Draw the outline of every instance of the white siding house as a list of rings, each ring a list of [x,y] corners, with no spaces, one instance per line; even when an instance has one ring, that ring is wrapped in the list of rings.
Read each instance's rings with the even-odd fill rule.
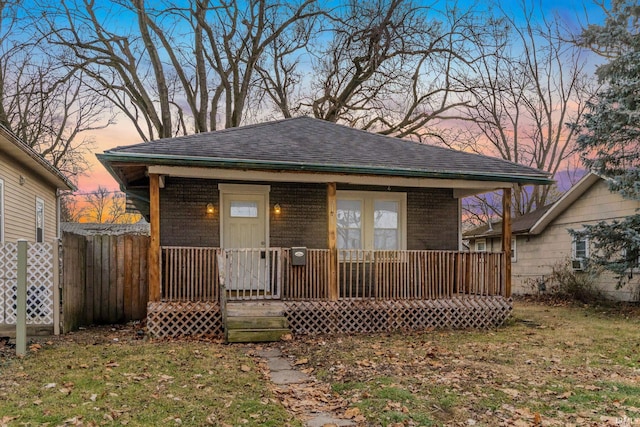
[[[12,242],[22,238],[32,242],[43,241],[50,241],[58,236],[59,212],[58,191],[70,190],[74,188],[61,172],[52,166],[32,149],[24,144],[8,130],[0,125],[0,242]]]
[[[580,230],[584,225],[624,218],[635,213],[640,207],[640,202],[625,199],[617,193],[612,193],[603,179],[590,172],[556,202],[524,216],[513,220],[512,229],[514,245],[512,269],[513,294],[529,294],[538,292],[537,284],[545,279],[557,263],[570,262],[574,270],[581,271],[584,259],[589,257],[591,246],[588,241],[575,241],[568,230]],[[612,274],[606,273],[600,274],[597,279],[598,288],[609,298],[626,301],[640,301],[640,272],[634,273],[631,278],[625,278],[624,286],[617,288],[618,281]],[[501,224],[494,224],[489,229],[488,225],[465,233],[465,238],[470,240],[470,250],[500,251]]]

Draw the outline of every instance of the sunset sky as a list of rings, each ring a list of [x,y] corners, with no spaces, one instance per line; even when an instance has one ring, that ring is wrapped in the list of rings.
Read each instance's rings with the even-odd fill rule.
[[[142,141],[133,126],[123,114],[118,114],[115,124],[101,130],[94,130],[89,136],[95,140],[94,148],[88,156],[90,168],[86,176],[78,177],[78,194],[89,193],[100,186],[113,190],[118,190],[118,185],[101,164],[97,161],[96,154],[114,147],[135,144]],[[591,2],[581,3],[583,2],[562,0],[558,1],[547,0],[535,1],[536,8],[541,7],[544,12],[542,15],[549,16],[556,14],[561,17],[565,24],[574,31],[578,32],[580,27],[588,22],[593,23],[602,23],[602,12],[600,8]],[[510,9],[518,10],[517,2],[509,3],[503,6],[508,13]],[[464,6],[467,1],[458,2],[459,6]]]

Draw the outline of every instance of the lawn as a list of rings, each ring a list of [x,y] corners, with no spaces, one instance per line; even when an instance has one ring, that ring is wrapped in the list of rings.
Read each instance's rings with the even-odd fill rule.
[[[335,392],[348,401],[365,420],[362,424],[375,426],[448,425],[563,425],[640,425],[640,319],[637,309],[621,313],[615,308],[600,309],[585,307],[550,306],[531,303],[516,303],[513,316],[505,327],[491,331],[433,331],[426,333],[402,333],[378,335],[308,338],[284,347],[294,357],[306,357],[317,378],[330,384]]]
[[[0,426],[83,425],[177,426],[181,425],[246,426],[301,426],[273,396],[263,378],[263,374],[253,359],[247,356],[245,348],[208,341],[157,341],[140,339],[133,329],[127,328],[97,328],[69,335],[33,346],[29,355],[23,359],[0,359]]]
[[[339,411],[365,426],[459,425],[640,425],[640,318],[636,309],[621,313],[615,309],[516,303],[512,319],[502,328],[489,331],[450,331],[300,338],[277,344],[299,367],[326,384],[346,405]],[[255,346],[225,345],[215,341],[179,340],[163,341],[143,339],[130,327],[97,328],[41,342],[23,360],[0,355],[0,425],[133,425],[302,426],[284,407],[291,405],[265,381],[260,360],[250,356]]]

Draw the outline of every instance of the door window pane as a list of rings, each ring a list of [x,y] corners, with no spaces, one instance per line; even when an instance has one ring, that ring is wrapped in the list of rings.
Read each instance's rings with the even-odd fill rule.
[[[254,201],[231,201],[230,208],[230,216],[240,218],[258,218],[258,202]]]
[[[338,240],[337,244],[339,249],[362,249],[361,233],[362,213],[362,202],[358,200],[337,200],[337,226]]]
[[[398,226],[399,204],[395,201],[374,201],[374,249],[385,250],[394,250],[398,249]]]

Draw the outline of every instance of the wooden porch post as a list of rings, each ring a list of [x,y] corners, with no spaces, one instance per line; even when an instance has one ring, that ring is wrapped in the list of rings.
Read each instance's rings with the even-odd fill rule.
[[[148,295],[149,301],[160,301],[160,231],[159,188],[159,174],[149,174],[150,220],[150,236],[148,256],[148,279],[149,293]]]
[[[502,249],[505,258],[504,262],[505,292],[505,297],[511,297],[511,268],[512,270],[511,259],[512,255],[511,246],[512,239],[511,220],[512,192],[511,188],[503,188],[503,210],[502,233]]]
[[[339,296],[337,274],[338,270],[337,259],[337,208],[336,187],[336,183],[327,183],[327,213],[329,261],[329,299],[332,301],[337,301]]]

